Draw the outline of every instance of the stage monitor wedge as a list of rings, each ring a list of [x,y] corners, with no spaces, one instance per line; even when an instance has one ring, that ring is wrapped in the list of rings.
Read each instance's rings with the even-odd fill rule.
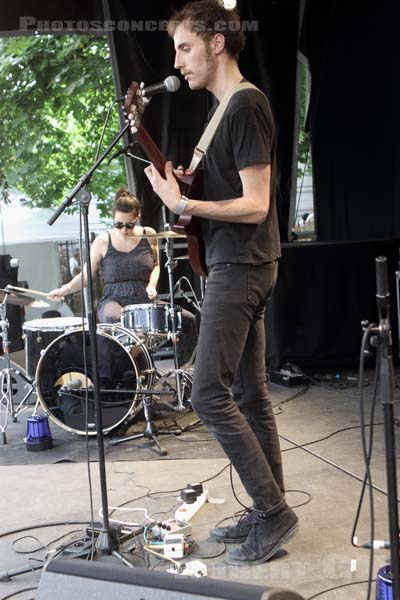
[[[42,573],[37,594],[35,600],[71,600],[71,598],[89,600],[160,600],[237,600],[304,600],[302,596],[292,591],[208,578],[189,577],[117,565],[106,561],[90,562],[79,559],[58,559],[49,563]]]

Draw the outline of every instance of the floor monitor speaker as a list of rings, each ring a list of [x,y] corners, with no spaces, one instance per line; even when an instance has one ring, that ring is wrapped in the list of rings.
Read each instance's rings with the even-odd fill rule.
[[[90,562],[79,559],[58,559],[49,563],[42,573],[36,600],[71,600],[72,598],[88,600],[160,600],[220,600],[304,600],[301,596],[292,591],[208,578],[189,577],[112,564],[104,561]]]

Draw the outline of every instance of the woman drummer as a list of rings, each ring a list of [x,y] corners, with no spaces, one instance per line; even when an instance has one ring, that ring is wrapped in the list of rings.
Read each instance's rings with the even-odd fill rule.
[[[113,229],[109,232],[102,232],[93,242],[90,253],[92,275],[96,273],[101,265],[104,278],[104,289],[97,308],[98,323],[115,323],[120,321],[123,307],[133,304],[147,303],[157,298],[156,288],[160,272],[158,242],[157,238],[147,238],[142,236],[156,233],[154,229],[137,225],[140,211],[140,204],[137,198],[125,188],[117,191],[112,205]],[[197,328],[195,316],[187,310],[182,310],[182,332],[178,344],[178,362],[181,367],[190,361],[197,343]],[[49,292],[48,297],[52,300],[62,300],[66,295],[79,291],[82,287],[82,275],[86,286],[86,265],[81,273],[77,275],[68,283]]]
[[[158,245],[157,239],[148,239],[141,236],[156,233],[154,229],[137,225],[140,211],[140,204],[137,198],[125,188],[117,190],[112,206],[113,228],[110,232],[103,232],[97,236],[91,247],[91,264],[92,276],[96,273],[101,265],[105,283],[102,296],[97,307],[98,321],[104,323],[119,322],[121,314],[122,307],[132,304],[148,302],[157,298],[156,288],[160,273]],[[82,272],[74,277],[70,282],[49,292],[48,297],[52,300],[60,300],[67,295],[79,291],[82,287],[82,275],[86,286],[86,265]]]

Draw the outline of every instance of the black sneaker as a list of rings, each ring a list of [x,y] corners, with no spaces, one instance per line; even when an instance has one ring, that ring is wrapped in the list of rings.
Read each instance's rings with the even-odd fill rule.
[[[217,527],[211,530],[210,534],[215,540],[226,543],[239,543],[244,542],[247,538],[253,523],[253,515],[252,510],[248,509],[242,513],[237,523],[224,527]]]
[[[247,540],[237,548],[231,551],[226,559],[227,563],[235,565],[256,565],[261,564],[267,561],[285,544],[297,533],[298,527],[298,517],[291,508],[286,506],[278,513],[269,518],[259,511],[253,511],[252,516],[251,528]]]

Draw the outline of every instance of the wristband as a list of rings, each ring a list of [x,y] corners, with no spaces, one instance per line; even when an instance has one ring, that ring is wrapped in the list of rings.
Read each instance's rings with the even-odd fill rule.
[[[187,205],[187,200],[188,200],[186,196],[182,195],[178,204],[174,212],[178,215],[182,215]]]

